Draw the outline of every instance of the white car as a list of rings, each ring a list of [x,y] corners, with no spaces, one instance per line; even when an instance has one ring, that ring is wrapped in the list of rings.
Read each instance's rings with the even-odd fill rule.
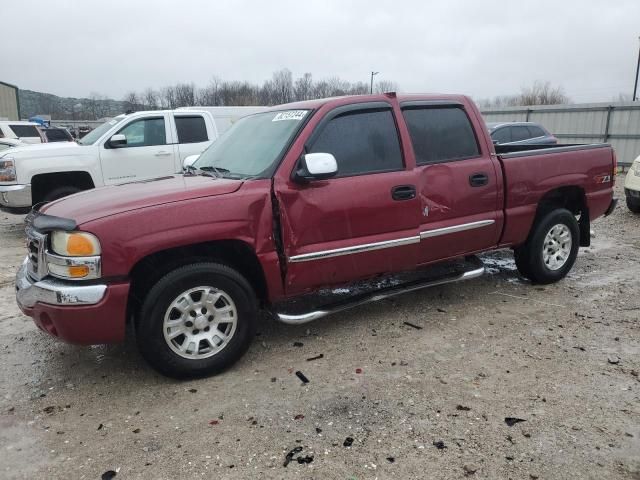
[[[42,136],[37,123],[22,121],[0,121],[0,138],[16,139],[29,144],[39,144],[45,141]]]
[[[635,213],[640,213],[640,156],[638,156],[627,173],[624,186],[625,190],[626,202],[629,209],[630,210]]]
[[[216,113],[213,108],[198,109],[144,111],[120,115],[94,129],[76,143],[62,142],[14,148],[0,154],[0,208],[16,212],[23,211],[38,203],[51,201],[84,190],[106,185],[118,184],[161,177],[182,172],[184,160],[189,156],[198,155],[208,147],[221,133],[215,122]],[[229,108],[223,106],[226,119]]]

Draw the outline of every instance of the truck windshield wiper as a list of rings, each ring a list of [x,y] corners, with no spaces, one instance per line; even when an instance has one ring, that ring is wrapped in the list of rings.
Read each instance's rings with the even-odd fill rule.
[[[218,178],[222,178],[224,177],[224,173],[228,173],[230,172],[228,169],[220,167],[208,166],[199,167],[201,171],[210,172],[214,172],[215,176]]]

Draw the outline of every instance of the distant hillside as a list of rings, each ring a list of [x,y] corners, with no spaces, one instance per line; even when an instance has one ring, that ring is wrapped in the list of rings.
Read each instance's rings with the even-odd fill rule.
[[[51,94],[19,89],[20,110],[21,118],[27,118],[39,114],[50,115],[53,119],[84,120],[95,120],[104,117],[114,116],[127,110],[129,107],[127,102],[109,99],[99,95],[94,95],[90,98],[61,97]]]

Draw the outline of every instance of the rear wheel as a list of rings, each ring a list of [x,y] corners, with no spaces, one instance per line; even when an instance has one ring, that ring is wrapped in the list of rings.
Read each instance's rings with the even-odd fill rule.
[[[629,210],[634,213],[640,213],[640,200],[635,200],[629,197],[626,197],[626,203]]]
[[[515,250],[516,265],[521,274],[535,283],[546,284],[555,282],[565,277],[572,267],[577,256],[579,245],[579,227],[575,217],[571,212],[565,209],[556,209],[546,214],[534,225],[532,233],[526,243]]]
[[[218,373],[236,362],[247,350],[255,334],[257,311],[255,294],[246,279],[230,267],[214,263],[197,263],[177,268],[159,280],[150,290],[143,303],[137,324],[136,339],[141,353],[150,365],[161,373],[174,378],[202,377]]]

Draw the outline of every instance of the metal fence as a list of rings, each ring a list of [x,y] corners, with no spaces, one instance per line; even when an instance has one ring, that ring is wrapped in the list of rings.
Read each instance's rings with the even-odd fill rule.
[[[611,143],[616,152],[620,166],[629,166],[640,153],[640,102],[628,102],[624,103],[600,103],[588,104],[508,107],[484,109],[482,113],[487,122],[497,122],[530,121],[542,124],[556,136],[561,143]]]

